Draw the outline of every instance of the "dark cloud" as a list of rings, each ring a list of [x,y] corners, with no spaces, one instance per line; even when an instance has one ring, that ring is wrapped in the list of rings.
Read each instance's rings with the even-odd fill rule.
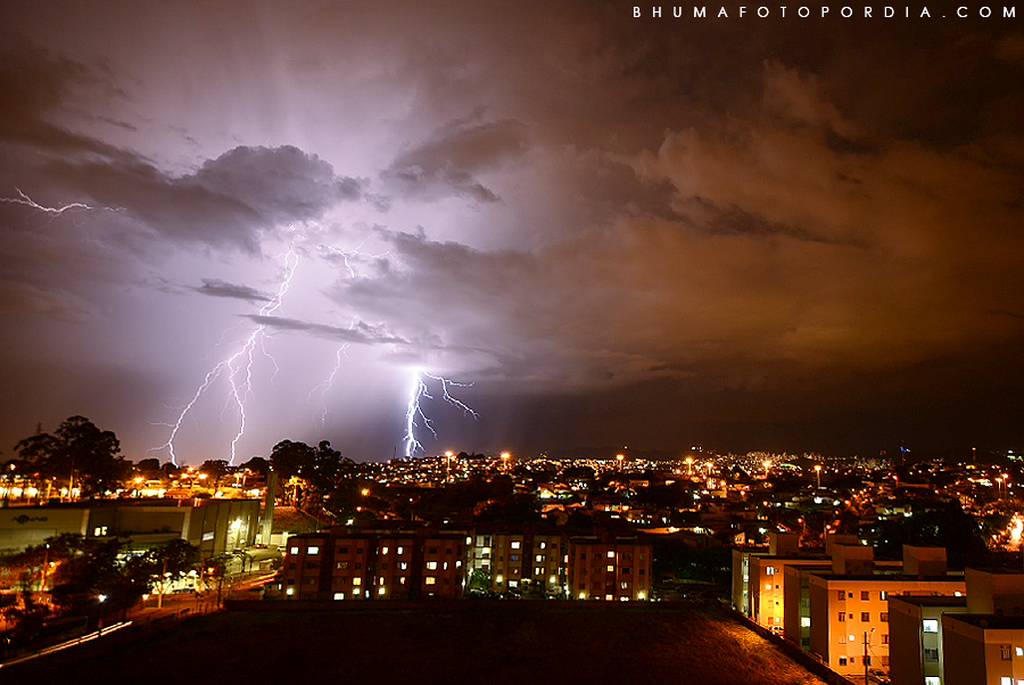
[[[20,187],[43,203],[85,202],[119,211],[69,212],[56,220],[23,207],[0,206],[0,307],[10,408],[26,426],[55,409],[41,395],[28,410],[16,405],[26,389],[64,382],[53,359],[126,359],[154,377],[151,418],[189,394],[242,328],[284,332],[265,341],[281,367],[273,394],[262,396],[261,356],[255,365],[250,447],[310,431],[292,405],[331,370],[339,343],[354,343],[333,399],[359,404],[337,414],[336,437],[364,446],[368,456],[389,455],[404,409],[409,367],[422,366],[470,380],[483,420],[471,427],[439,421],[449,435],[484,447],[717,442],[719,446],[859,448],[889,440],[1020,442],[1024,418],[1012,392],[1022,380],[1019,291],[1024,157],[1021,33],[1009,22],[632,22],[627,5],[568,2],[498,10],[493,3],[300,3],[300,10],[263,7],[259,31],[241,30],[237,3],[119,6],[117,13],[73,3],[15,3],[0,8],[6,25],[35,39],[8,39],[0,68],[0,188]],[[263,303],[279,277],[281,242],[293,237],[303,260],[276,317],[238,317],[230,327],[214,300],[162,297],[185,287],[133,288],[136,283],[197,284],[187,291]],[[196,422],[195,455],[223,449],[213,436],[231,430],[219,396]],[[40,378],[26,376],[21,361],[35,354]],[[355,319],[385,326],[320,324]],[[137,444],[145,428],[125,426]]]
[[[408,345],[408,341],[400,337],[390,334],[385,327],[368,325],[364,322],[356,322],[352,327],[344,328],[283,317],[250,314],[242,316],[256,323],[275,330],[301,332],[338,341],[369,345],[386,344]]]
[[[398,194],[426,199],[433,199],[455,195],[479,202],[495,202],[499,200],[498,195],[479,180],[478,175],[491,170],[523,154],[527,148],[526,127],[520,122],[513,120],[483,122],[478,114],[471,117],[453,120],[438,129],[426,140],[401,153],[381,175]]]
[[[271,301],[271,297],[249,286],[235,284],[218,279],[202,279],[203,285],[190,288],[201,294],[216,297],[239,299],[251,302],[264,302]]]

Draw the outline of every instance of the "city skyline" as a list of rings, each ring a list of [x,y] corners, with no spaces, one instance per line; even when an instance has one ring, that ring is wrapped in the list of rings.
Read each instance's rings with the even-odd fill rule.
[[[1017,118],[1024,109],[1024,36],[1015,20],[963,21],[688,23],[634,18],[630,4],[559,3],[550,7],[485,3],[110,4],[5,2],[1,8],[0,115],[1,345],[0,456],[12,458],[17,440],[78,413],[117,433],[129,459],[176,456],[181,463],[267,455],[278,440],[326,440],[357,461],[456,451],[566,452],[581,449],[679,452],[697,443],[718,449],[873,454],[902,445],[927,454],[1020,448],[1022,437],[1019,274],[1024,254],[1024,143]]]

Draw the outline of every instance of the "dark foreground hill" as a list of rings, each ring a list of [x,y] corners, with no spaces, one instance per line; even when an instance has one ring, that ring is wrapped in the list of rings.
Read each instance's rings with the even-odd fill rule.
[[[174,623],[133,628],[65,652],[0,671],[0,681],[56,683],[252,683],[405,682],[419,685],[462,683],[515,684],[552,682],[621,685],[625,683],[810,685],[822,682],[782,654],[776,647],[716,610],[659,606],[588,605],[546,602],[464,602],[459,603],[379,608],[383,606],[322,611],[222,612]]]

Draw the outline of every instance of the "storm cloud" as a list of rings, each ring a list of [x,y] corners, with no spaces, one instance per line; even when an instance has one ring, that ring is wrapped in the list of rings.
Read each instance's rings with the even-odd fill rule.
[[[438,405],[439,446],[530,451],[614,446],[815,449],[872,453],[898,442],[936,451],[1019,444],[1024,418],[1014,394],[1024,376],[1018,280],[1024,260],[1024,156],[1021,33],[1015,22],[840,22],[680,23],[637,20],[619,3],[564,2],[508,9],[494,3],[347,2],[245,7],[255,21],[239,26],[239,4],[92,7],[12,3],[0,10],[7,35],[0,67],[0,197],[20,188],[44,205],[82,202],[96,208],[56,216],[11,203],[0,205],[0,314],[6,385],[0,438],[10,444],[43,423],[81,412],[118,431],[133,456],[167,439],[159,423],[193,394],[209,368],[232,356],[257,328],[267,333],[251,351],[253,383],[243,450],[262,454],[281,437],[328,439],[354,457],[394,455],[411,381],[421,369],[476,383],[463,393],[482,418],[472,423]],[[237,429],[221,378],[183,427],[180,452],[189,461],[221,454]],[[334,370],[332,425],[321,426],[303,400]]]

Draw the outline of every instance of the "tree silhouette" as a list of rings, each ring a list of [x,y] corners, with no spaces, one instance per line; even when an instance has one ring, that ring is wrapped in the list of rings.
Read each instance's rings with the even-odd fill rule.
[[[64,479],[72,485],[80,485],[83,495],[116,488],[129,471],[129,464],[121,457],[119,440],[113,432],[101,430],[88,419],[81,416],[73,416],[63,421],[54,433],[38,433],[20,441],[15,447],[20,458],[28,462],[43,475],[59,480]]]

